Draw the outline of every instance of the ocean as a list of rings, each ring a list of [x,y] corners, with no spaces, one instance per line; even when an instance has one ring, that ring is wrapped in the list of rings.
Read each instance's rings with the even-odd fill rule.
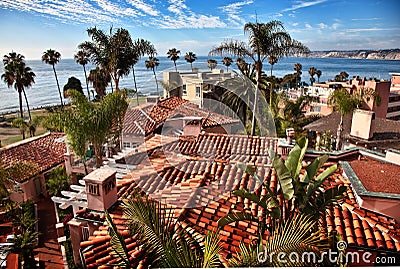
[[[282,77],[287,74],[294,73],[293,67],[296,62],[302,64],[302,81],[309,83],[308,69],[313,66],[323,72],[319,81],[325,81],[333,78],[338,74],[343,71],[347,72],[350,76],[357,76],[390,80],[390,73],[396,72],[400,72],[400,61],[386,60],[349,59],[337,58],[306,58],[290,57],[281,60],[274,65],[273,72],[274,76]],[[30,88],[26,89],[27,98],[31,109],[38,108],[45,106],[55,105],[60,103],[55,77],[51,66],[44,63],[40,60],[27,60],[26,62],[36,75],[35,80],[35,84]],[[83,67],[75,62],[73,59],[61,59],[56,66],[56,70],[60,85],[61,90],[67,82],[68,78],[73,76],[77,78],[81,81],[84,93],[86,94],[86,86],[84,76]],[[153,94],[157,91],[152,70],[147,70],[144,63],[147,57],[144,57],[135,67],[136,78],[139,91],[143,94]],[[8,88],[2,80],[0,83],[0,114],[15,112],[19,110],[18,99],[18,94],[14,88]],[[172,61],[166,57],[159,56],[160,64],[156,70],[157,79],[162,79],[162,72],[166,70],[174,70],[174,66]],[[197,60],[193,63],[193,67],[202,70],[209,70],[206,62],[210,57],[204,56],[199,56]],[[123,78],[120,82],[119,88],[127,88],[134,89],[132,73],[127,77]],[[178,70],[183,71],[190,70],[190,65],[184,59],[183,54],[177,62]],[[217,68],[227,69],[221,62],[221,57],[211,57],[218,61]],[[264,65],[264,69],[267,74],[270,74],[270,66],[267,61]],[[0,64],[0,74],[4,74],[4,66]],[[90,64],[86,66],[87,73],[92,67]],[[24,109],[26,109],[25,101],[23,99]],[[112,91],[109,85],[107,92]],[[233,63],[232,68],[237,67]]]

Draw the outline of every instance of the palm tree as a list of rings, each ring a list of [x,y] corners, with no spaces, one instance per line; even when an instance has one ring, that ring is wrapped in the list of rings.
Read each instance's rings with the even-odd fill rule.
[[[137,235],[138,240],[143,248],[147,262],[149,267],[168,268],[182,268],[201,267],[206,268],[221,267],[219,256],[222,249],[217,232],[208,232],[205,237],[202,246],[194,239],[193,235],[186,229],[180,226],[179,221],[176,222],[171,209],[157,201],[151,200],[148,196],[142,197],[138,191],[136,191],[129,200],[124,201],[122,205],[123,213],[127,220],[128,226],[131,232]],[[124,238],[119,232],[107,211],[106,214],[106,220],[109,227],[108,231],[110,235],[110,243],[118,259],[118,263],[113,266],[120,266],[124,268],[132,268],[132,257],[127,248]]]
[[[187,52],[185,56],[185,60],[189,63],[190,63],[191,67],[192,72],[193,71],[193,67],[192,64],[195,60],[196,62],[197,57],[196,54],[195,54],[192,52]]]
[[[309,68],[308,72],[310,76],[310,77],[311,87],[315,81],[314,75],[316,74],[317,69],[314,67],[310,67],[312,68]]]
[[[272,21],[267,23],[246,23],[244,27],[245,33],[249,33],[249,44],[244,43],[246,42],[236,40],[223,42],[220,46],[215,48],[209,52],[209,55],[221,55],[225,53],[233,55],[237,57],[248,57],[253,60],[256,71],[256,87],[257,91],[259,88],[262,75],[263,62],[267,57],[272,56],[276,57],[278,59],[301,52],[309,52],[308,48],[299,42],[291,38],[289,34],[285,30],[282,22],[278,21]],[[252,130],[251,134],[255,135],[256,116],[253,112],[252,125]],[[254,106],[253,111],[256,111],[257,106],[257,102],[254,102]],[[255,92],[255,101],[258,98],[258,91]]]
[[[97,95],[96,98],[101,99],[106,95],[106,89],[107,85],[111,82],[111,77],[109,73],[103,69],[97,67],[94,69],[90,70],[89,76],[88,77],[88,81],[92,83]]]
[[[233,61],[231,57],[224,57],[222,60],[223,65],[225,65],[227,69],[227,73],[228,71],[229,66],[233,63]]]
[[[343,117],[357,108],[362,106],[365,102],[370,100],[372,98],[375,102],[378,107],[381,101],[381,98],[378,93],[374,90],[370,88],[362,89],[357,91],[352,94],[345,89],[337,89],[331,93],[328,99],[328,105],[332,107],[336,110],[340,112],[341,118],[340,116],[340,121],[337,129],[337,133],[336,150],[341,150],[342,146]]]
[[[147,69],[151,69],[153,72],[156,84],[156,87],[158,96],[160,96],[159,91],[159,89],[156,75],[155,70],[159,65],[159,61],[156,57],[150,56],[148,60],[145,61],[145,65]]]
[[[80,44],[78,47],[88,52],[93,63],[109,73],[114,82],[114,86],[117,91],[119,88],[119,80],[123,77],[128,75],[131,67],[131,62],[129,50],[130,50],[132,42],[131,37],[127,29],[119,28],[114,32],[112,27],[111,27],[108,35],[102,30],[97,29],[96,27],[87,28],[87,32],[92,41],[92,42],[87,41]]]
[[[208,68],[212,69],[210,70],[212,71],[217,65],[217,61],[213,59],[209,59],[207,60]]]
[[[275,65],[278,61],[278,58],[274,56],[273,57],[272,55],[268,57],[268,61],[271,66],[270,75],[271,77],[272,75],[272,74],[274,63]]]
[[[316,70],[315,74],[317,75],[318,81],[317,79],[318,83],[320,82],[320,78],[322,74],[322,71],[320,70]]]
[[[22,92],[24,95],[26,104],[27,104],[28,111],[30,122],[31,120],[31,115],[25,89],[31,87],[34,82],[35,74],[31,68],[26,66],[23,55],[12,52],[3,57],[4,73],[1,77],[2,79],[7,85],[10,89],[14,84],[14,88],[18,91],[19,98],[20,116],[23,121],[22,95]],[[23,139],[25,139],[25,132],[23,135]]]
[[[90,93],[88,85],[88,80],[85,65],[87,65],[90,61],[90,57],[89,53],[84,50],[80,49],[74,56],[74,58],[77,63],[83,66],[85,78],[86,85],[87,87],[88,98],[90,101]]]
[[[156,52],[156,48],[155,50],[153,43],[152,45],[149,41],[142,39],[138,39],[131,45],[130,49],[131,57],[130,67],[131,66],[134,84],[137,102],[137,105],[139,105],[139,99],[135,73],[135,66],[142,56],[147,55],[154,55]]]
[[[176,61],[179,59],[179,54],[181,53],[180,50],[175,49],[177,48],[173,48],[171,49],[167,52],[168,58],[174,62],[175,70],[177,71]]]
[[[62,109],[63,107],[63,101],[58,79],[57,74],[55,68],[55,66],[59,61],[61,57],[61,54],[58,52],[52,49],[48,49],[48,50],[44,52],[42,56],[42,60],[43,62],[52,66],[56,80],[57,86],[58,88],[61,105]]]
[[[295,69],[297,75],[296,77],[296,81],[298,77],[299,78],[301,79],[302,71],[302,65],[299,63],[295,63],[294,66],[294,71]],[[300,82],[297,82],[296,85],[298,86]]]
[[[349,74],[347,72],[343,71],[341,72],[337,75],[335,76],[334,81],[341,82],[346,81],[349,76]]]

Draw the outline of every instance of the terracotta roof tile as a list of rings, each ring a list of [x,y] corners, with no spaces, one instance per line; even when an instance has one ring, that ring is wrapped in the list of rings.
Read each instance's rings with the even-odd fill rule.
[[[61,133],[46,133],[46,134],[12,144],[0,149],[0,158],[2,161],[4,167],[8,167],[11,163],[21,161],[29,161],[38,164],[40,171],[43,172],[64,162],[64,155],[66,152],[66,147],[65,142],[61,139],[66,135]]]
[[[156,103],[147,103],[141,106],[128,109],[125,116],[124,121],[123,133],[125,134],[148,135],[161,125],[168,119],[176,116],[201,117],[202,119],[202,126],[206,128],[211,127],[239,122],[239,120],[222,115],[199,108],[195,105],[186,100],[176,97],[173,97],[161,100]]]
[[[200,238],[204,237],[207,231],[216,229],[219,219],[229,213],[241,211],[252,212],[267,224],[271,223],[271,218],[266,216],[265,210],[249,200],[231,195],[230,191],[242,188],[250,188],[259,195],[268,195],[259,183],[237,166],[239,159],[256,165],[257,173],[275,193],[279,187],[275,172],[270,169],[271,161],[268,157],[264,158],[257,158],[267,156],[267,152],[276,145],[276,141],[272,139],[256,137],[218,135],[214,134],[202,134],[195,138],[183,137],[168,143],[162,147],[158,144],[161,138],[155,136],[147,141],[151,144],[151,148],[146,152],[147,156],[143,157],[143,152],[136,153],[142,160],[134,170],[117,184],[120,199],[127,199],[136,188],[153,193],[153,198],[163,194],[171,201],[185,201],[186,205],[192,205],[196,207],[179,209],[175,209],[175,215],[178,220],[177,224],[189,229]],[[400,233],[400,225],[393,219],[362,208],[355,201],[354,194],[349,181],[343,178],[340,169],[323,184],[325,188],[332,186],[342,185],[347,186],[346,199],[327,208],[319,222],[320,228],[324,233],[324,237],[335,232],[351,246],[374,250],[385,250],[400,251],[399,237]],[[238,252],[238,246],[241,241],[248,242],[257,239],[257,224],[247,221],[242,221],[225,226],[221,230],[221,240],[225,254]],[[96,253],[103,256],[97,256],[92,252],[84,258],[89,257],[92,265],[95,259],[97,266],[103,259],[108,260],[112,256],[105,256],[104,249],[110,249],[103,233],[106,229],[103,225],[96,234],[87,242],[82,242],[81,246],[91,246],[100,248]],[[111,211],[113,217],[119,225],[118,229],[126,232],[125,222],[119,207]],[[140,257],[136,264],[141,266],[145,264],[136,243],[131,241],[132,253]],[[178,159],[173,165],[166,156],[165,150],[172,154],[173,160]],[[210,188],[213,184],[225,186],[223,188]],[[218,156],[209,159],[204,156]],[[87,211],[79,211],[84,215]],[[136,154],[129,156],[134,159]],[[195,192],[192,188],[198,188]],[[264,237],[268,236],[267,232]]]

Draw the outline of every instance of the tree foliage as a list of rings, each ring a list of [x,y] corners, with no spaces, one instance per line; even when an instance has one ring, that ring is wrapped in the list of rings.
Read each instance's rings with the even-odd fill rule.
[[[98,167],[102,164],[103,152],[103,145],[108,141],[117,141],[121,133],[122,127],[123,116],[128,106],[125,93],[121,91],[116,91],[108,95],[98,103],[89,102],[83,95],[73,90],[70,91],[71,101],[71,106],[67,110],[51,114],[46,121],[48,128],[61,129],[58,131],[64,131],[68,137],[69,144],[78,156],[85,159],[88,143],[92,144],[95,152],[96,164]]]

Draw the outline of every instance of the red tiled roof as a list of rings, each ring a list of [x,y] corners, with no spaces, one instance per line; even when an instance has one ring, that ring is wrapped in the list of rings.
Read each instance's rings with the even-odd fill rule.
[[[268,151],[277,146],[274,139],[267,138],[210,134],[202,134],[197,139],[186,137],[167,143],[163,148],[156,143],[160,141],[159,135],[147,140],[148,148],[148,157],[143,156],[143,152],[130,156],[134,160],[136,156],[141,156],[142,160],[134,170],[117,183],[119,199],[129,198],[135,189],[139,188],[157,199],[162,193],[164,198],[179,205],[175,212],[178,225],[186,227],[197,236],[203,239],[207,231],[217,229],[217,221],[226,214],[245,210],[252,213],[266,223],[270,223],[271,219],[261,207],[247,199],[230,195],[230,191],[244,188],[251,189],[260,196],[268,195],[264,187],[236,165],[239,161],[256,165],[257,173],[270,188],[274,192],[278,191],[280,187],[274,171],[270,169],[271,161],[268,157]],[[337,171],[324,184],[325,188],[340,185],[348,186],[344,200],[329,207],[319,221],[319,227],[325,236],[335,231],[350,247],[400,252],[400,226],[394,219],[359,207],[349,182],[342,175],[341,171]],[[224,259],[228,253],[234,254],[239,251],[238,246],[241,241],[247,243],[257,239],[257,224],[246,221],[241,221],[222,227],[220,234]],[[87,263],[99,266],[105,257],[109,257],[109,251],[90,260],[85,257]],[[174,155],[173,161],[181,155],[186,156],[172,165],[166,155],[166,149]],[[82,247],[94,244],[94,237],[89,240],[81,243]],[[105,226],[101,226],[103,240],[106,242]],[[214,152],[217,157],[213,158],[205,158],[209,152]],[[122,220],[121,230],[125,229],[122,218],[117,217],[117,222]]]
[[[37,163],[41,172],[45,171],[64,162],[63,154],[66,154],[66,147],[65,142],[59,140],[66,134],[58,133],[47,133],[43,135],[15,143],[0,149],[0,158],[2,161],[4,167],[8,167],[11,163],[21,161],[28,161]]]
[[[147,135],[151,133],[168,119],[178,115],[185,116],[201,117],[203,127],[214,127],[220,125],[230,124],[238,122],[239,120],[222,115],[199,108],[195,105],[186,100],[176,97],[173,97],[161,100],[157,103],[147,103],[141,106],[132,108],[127,110],[124,120],[123,134]]]
[[[365,157],[363,157],[356,160],[352,160],[350,164],[352,168],[366,189],[367,191],[400,194],[400,166],[388,163],[381,162]],[[369,169],[365,169],[366,166]]]

